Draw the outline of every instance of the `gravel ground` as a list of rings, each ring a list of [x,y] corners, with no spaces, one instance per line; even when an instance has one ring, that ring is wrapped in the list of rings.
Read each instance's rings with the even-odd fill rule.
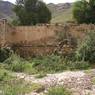
[[[46,74],[48,75],[42,78],[35,78],[35,75],[28,75],[21,73],[16,73],[16,76],[21,79],[23,79],[28,82],[41,84],[42,85],[45,87],[45,91],[40,93],[33,92],[29,94],[25,94],[28,95],[43,95],[44,92],[47,92],[47,89],[51,87],[58,86],[63,86],[73,92],[73,95],[95,95],[95,86],[92,81],[93,78],[95,78],[95,70],[91,70],[87,71],[69,71],[61,73],[51,74]]]

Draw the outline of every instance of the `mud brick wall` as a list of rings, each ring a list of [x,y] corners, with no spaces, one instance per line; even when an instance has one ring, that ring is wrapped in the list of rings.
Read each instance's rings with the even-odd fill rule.
[[[56,32],[60,32],[60,31],[64,32],[68,32],[70,35],[71,36],[75,38],[80,39],[82,40],[85,36],[87,31],[95,31],[95,25],[91,24],[87,25],[88,24],[70,24],[64,25],[66,24],[60,25],[62,24],[54,25],[48,24],[44,25],[28,26],[13,26],[7,23],[6,20],[2,20],[4,21],[0,21],[0,46],[4,45],[4,43],[7,47],[7,45],[10,46],[18,44],[21,46],[17,47],[16,46],[17,50],[15,51],[21,55],[26,55],[30,56],[28,55],[41,54],[39,55],[45,54],[49,54],[53,52],[54,52],[55,49],[58,44],[56,40]],[[64,28],[64,26],[67,26],[67,29]],[[49,45],[48,47],[46,46]],[[30,47],[25,47],[28,46]]]
[[[11,31],[7,32],[6,37],[7,38],[9,38],[6,40],[10,42],[8,43],[17,43],[21,42],[30,43],[34,41],[37,41],[41,39],[49,38],[55,36],[56,27],[54,26],[18,26],[14,28],[14,31]]]

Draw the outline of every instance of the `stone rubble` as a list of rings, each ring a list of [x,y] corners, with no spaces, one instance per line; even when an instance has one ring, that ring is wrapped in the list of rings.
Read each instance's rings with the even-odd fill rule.
[[[24,80],[32,83],[36,83],[40,84],[44,86],[47,91],[48,89],[48,88],[56,86],[63,86],[67,88],[68,89],[73,92],[73,95],[95,95],[95,85],[92,84],[91,78],[92,76],[91,77],[88,73],[87,75],[84,71],[70,71],[66,72],[53,74],[46,74],[48,75],[43,78],[37,79],[39,78],[35,78],[35,75],[28,75],[20,73],[18,73],[15,75],[19,78],[25,79]],[[44,92],[40,93],[37,93],[33,92],[29,94],[25,94],[28,95],[43,95]],[[95,77],[94,73],[93,76]]]

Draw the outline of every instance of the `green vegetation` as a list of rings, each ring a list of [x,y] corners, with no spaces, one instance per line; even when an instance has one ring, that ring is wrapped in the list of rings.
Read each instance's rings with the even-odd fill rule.
[[[47,76],[47,74],[43,72],[41,72],[34,77],[36,78],[42,78]]]
[[[92,73],[92,70],[90,69],[86,70],[84,72],[89,75]]]
[[[94,63],[95,62],[94,58],[95,60],[95,32],[93,31],[89,32],[88,32],[86,37],[84,39],[80,45],[79,43],[79,45],[76,52],[76,56],[77,60],[82,60],[87,61],[91,63]]]
[[[93,78],[92,79],[92,84],[95,85],[95,77]]]
[[[0,67],[0,83],[2,81],[6,81],[11,79],[12,77],[10,72],[5,69]]]
[[[1,90],[0,94],[5,95],[25,95],[25,93],[28,93],[34,91],[38,91],[44,87],[39,84],[25,82],[23,79],[19,79],[15,77],[14,77],[12,73],[2,68],[2,70],[0,67],[0,92]]]
[[[52,15],[51,23],[66,23],[68,21],[72,21],[73,20],[72,9],[73,4],[71,3],[67,3],[55,4],[51,3],[46,6],[50,9],[50,10],[52,14]]]
[[[95,0],[79,0],[81,1],[77,1],[74,6],[73,13],[74,18],[75,18],[78,23],[95,23],[95,16],[94,12],[95,8]]]
[[[67,41],[67,35],[68,37],[70,36],[71,37],[73,35],[65,34],[66,33],[67,33],[66,29],[68,28],[64,27],[65,31],[64,33],[62,31],[58,32],[57,37],[58,35],[57,41],[62,42],[62,47],[60,43],[59,50],[59,52],[61,51],[62,53],[54,52],[56,53],[49,55],[31,57],[28,59],[21,58],[21,57],[14,53],[11,49],[7,48],[0,48],[0,94],[5,95],[25,95],[25,94],[33,91],[40,92],[44,91],[45,89],[42,85],[33,83],[26,82],[24,79],[20,79],[14,76],[13,73],[13,72],[30,74],[36,74],[35,77],[36,78],[42,78],[48,75],[46,74],[48,73],[52,73],[61,72],[65,70],[86,70],[90,68],[95,65],[95,31],[86,32],[86,35],[83,41],[78,43],[76,39],[78,38],[71,38],[70,41],[72,42],[70,46],[73,48],[67,49],[67,53],[70,49],[71,52],[67,54],[62,52],[61,49],[65,51],[64,47],[65,45],[65,48],[69,48],[69,41]],[[49,23],[51,19],[51,13],[44,3],[42,1],[38,0],[17,0],[17,4],[15,6],[14,11],[16,12],[17,18],[17,19],[13,21],[14,24],[21,25],[34,25],[40,23]],[[95,23],[95,17],[94,13],[95,5],[95,1],[93,0],[89,0],[89,2],[88,2],[85,0],[80,0],[82,1],[77,1],[74,6],[73,14],[78,23]],[[63,87],[53,87],[49,89],[47,94],[45,95],[69,95],[73,94]],[[70,13],[72,9],[68,9],[70,10],[64,12],[66,15],[63,15],[63,13],[55,14],[57,16],[53,17],[52,22],[56,23],[56,21],[63,22],[64,18],[67,22],[67,15],[70,16],[69,20],[70,19],[72,19],[72,13]],[[92,81],[93,84],[95,84],[95,78],[93,78]],[[87,74],[91,73],[91,71],[86,71]],[[75,47],[72,47],[72,43],[73,45]]]
[[[10,70],[14,72],[24,72],[29,74],[36,73],[36,72],[32,65],[34,65],[28,61],[27,61],[24,59],[20,57],[15,54],[12,54],[8,59],[3,62],[5,65],[4,67],[8,70]]]
[[[16,19],[18,20],[14,20],[13,23],[23,25],[34,25],[40,23],[46,23],[50,22],[51,18],[51,13],[47,7],[45,3],[39,0],[17,0],[17,2],[15,6],[14,11],[16,14],[18,18]]]
[[[70,92],[63,87],[54,87],[50,89],[49,89],[48,93],[45,95],[72,95]]]
[[[50,73],[61,72],[65,70],[75,70],[84,69],[88,69],[90,65],[86,62],[83,61],[79,62],[77,61],[75,62],[67,60],[58,56],[52,55],[54,56],[52,56],[46,57],[48,56],[44,57],[42,58],[44,59],[36,59],[37,62],[34,62],[33,69],[34,67],[37,71],[38,72],[43,72]]]
[[[51,20],[51,23],[66,23],[68,21],[72,21],[73,19],[72,11],[72,7],[70,8],[69,8],[64,11],[64,10],[61,12],[55,11],[53,14],[53,16]]]
[[[31,89],[32,89],[31,85],[27,84],[25,84],[25,82],[20,81],[22,80],[11,80],[13,81],[8,81],[8,84],[7,82],[3,83],[1,83],[0,90],[2,91],[2,95],[17,95],[21,94],[25,95],[25,93],[28,93],[32,91]]]
[[[6,48],[0,48],[0,62],[2,62],[8,58],[11,54],[11,53],[10,49]]]
[[[86,69],[90,68],[90,64],[88,62],[82,61],[71,61],[67,59],[61,57],[57,55],[42,56],[42,57],[31,58],[30,60],[26,61],[25,59],[21,58],[14,54],[13,53],[11,57],[10,57],[2,63],[1,64],[2,67],[8,70],[15,72],[23,72],[29,74],[38,74],[36,77],[40,78],[46,76],[47,73],[50,73],[61,72],[65,70],[75,70]]]
[[[7,54],[10,55],[7,59],[3,57],[5,61],[2,62],[1,65],[4,69],[14,72],[23,72],[29,74],[39,74],[35,77],[41,78],[45,76],[46,76],[47,73],[52,73],[61,72],[65,70],[82,70],[92,68],[92,64],[93,66],[95,61],[94,58],[95,52],[94,48],[95,44],[95,32],[91,31],[93,32],[88,32],[86,36],[82,42],[78,44],[78,46],[75,50],[74,52],[73,50],[73,56],[66,56],[59,54],[55,54],[44,56],[37,56],[33,58],[27,59],[27,60],[23,58],[22,58],[17,55],[13,53]],[[62,38],[61,40],[63,40]],[[6,49],[5,50],[6,52]]]
[[[18,72],[29,74],[36,74],[35,77],[38,78],[42,78],[46,76],[47,74],[52,73],[61,72],[65,70],[87,70],[90,68],[92,68],[92,64],[93,66],[95,62],[94,58],[95,52],[95,32],[93,31],[89,32],[86,32],[86,34],[87,34],[82,42],[78,43],[78,45],[74,51],[72,56],[68,55],[64,56],[64,54],[53,54],[45,56],[39,56],[31,57],[27,59],[22,58],[14,53],[13,52],[12,50],[4,48],[0,50],[1,54],[0,73],[0,91],[2,91],[2,95],[17,95],[21,94],[23,95],[26,93],[28,93],[36,90],[36,91],[40,92],[40,91],[44,90],[44,87],[38,84],[31,84],[26,82],[22,79],[15,78],[12,73],[13,72],[15,72],[20,73]],[[47,95],[71,95],[68,91],[61,87],[55,87],[50,89]],[[61,32],[58,35],[58,40],[60,41],[64,41],[63,36],[64,38],[64,34],[60,34]],[[95,80],[94,77],[92,80],[92,81],[94,85]],[[89,73],[88,71],[87,73]]]
[[[93,31],[90,32],[87,32],[87,34],[82,42],[78,43],[78,45],[75,50],[74,52],[73,50],[73,56],[66,56],[59,54],[53,54],[45,56],[37,56],[27,59],[22,58],[19,56],[13,53],[13,51],[9,49],[4,48],[0,50],[1,57],[0,70],[0,90],[2,94],[3,95],[18,95],[20,94],[25,95],[23,94],[28,93],[34,91],[40,92],[45,89],[44,88],[44,87],[38,84],[31,84],[26,82],[22,79],[15,78],[12,72],[20,72],[28,74],[36,74],[35,77],[38,78],[42,78],[48,75],[46,74],[48,73],[52,73],[61,72],[65,70],[89,70],[87,69],[92,68],[92,64],[93,66],[95,61],[94,58],[95,49],[94,51],[95,45],[95,32]],[[48,95],[71,95],[65,88],[61,87],[53,87],[55,88],[51,88],[47,94]],[[95,83],[95,79],[93,77],[92,81],[93,85]],[[64,36],[64,34],[61,35],[60,33],[58,37],[60,37],[60,34],[63,38]],[[62,41],[65,39],[57,39]],[[86,73],[90,73],[90,71],[86,71]]]

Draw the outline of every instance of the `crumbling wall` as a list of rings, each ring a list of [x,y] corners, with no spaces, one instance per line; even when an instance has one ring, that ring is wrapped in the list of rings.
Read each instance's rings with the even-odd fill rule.
[[[6,46],[8,45],[15,49],[18,54],[22,55],[26,55],[30,56],[29,55],[39,54],[43,55],[41,54],[49,54],[56,51],[56,49],[58,49],[62,50],[63,53],[66,50],[63,48],[64,49],[59,48],[59,46],[60,42],[57,41],[56,37],[59,31],[61,34],[61,32],[65,32],[65,35],[68,36],[64,38],[66,38],[65,41],[70,41],[68,45],[63,45],[65,46],[60,45],[62,47],[63,47],[67,48],[68,46],[68,50],[73,50],[69,48],[72,47],[72,40],[71,40],[72,38],[77,39],[81,39],[82,40],[85,36],[87,31],[95,31],[95,25],[91,24],[87,25],[88,24],[70,24],[64,25],[66,24],[60,25],[62,24],[52,25],[49,24],[45,25],[28,26],[13,26],[9,24],[5,21],[0,21],[0,44],[2,47],[1,43],[2,44]],[[64,44],[64,42],[61,42],[61,44]],[[74,40],[76,41],[78,40]]]
[[[38,40],[52,37],[56,36],[55,35],[56,27],[54,26],[17,26],[16,28],[15,26],[13,30],[8,30],[6,33],[6,38],[7,42],[12,44],[13,43],[19,43],[21,42],[26,43],[32,43],[34,41],[40,41]]]

